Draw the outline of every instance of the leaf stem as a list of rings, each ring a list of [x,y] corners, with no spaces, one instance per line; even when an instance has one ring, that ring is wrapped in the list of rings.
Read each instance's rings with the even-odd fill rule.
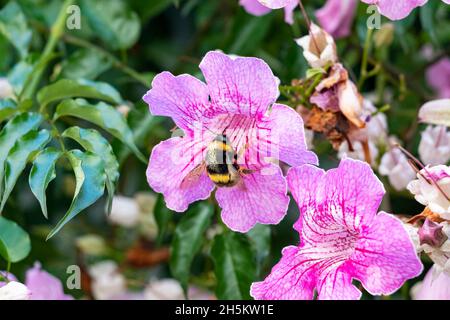
[[[365,81],[368,77],[368,73],[367,69],[368,63],[368,59],[371,47],[371,41],[373,33],[373,29],[369,28],[367,32],[364,46],[363,51],[363,53],[361,67],[360,79],[359,80],[358,87],[360,90]]]
[[[50,36],[48,41],[41,56],[36,64],[36,69],[30,81],[29,85],[25,88],[21,98],[31,99],[34,94],[41,79],[43,73],[48,63],[52,59],[48,58],[51,57],[58,41],[64,33],[67,11],[68,7],[73,4],[74,0],[65,0],[61,8],[57,18],[54,24],[51,29]]]
[[[135,80],[145,86],[149,85],[148,79],[133,69],[128,66],[112,54],[100,47],[89,42],[85,40],[74,36],[68,35],[64,35],[62,39],[71,44],[90,49],[94,50],[100,53],[106,57],[112,62],[113,66],[119,69],[123,72],[128,75]]]

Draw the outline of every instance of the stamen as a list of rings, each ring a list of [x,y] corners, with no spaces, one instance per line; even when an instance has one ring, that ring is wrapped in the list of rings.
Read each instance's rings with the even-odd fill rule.
[[[311,22],[305,9],[302,3],[302,0],[299,0],[299,5],[302,12],[302,14],[306,22],[309,33],[313,43],[318,53],[318,55],[320,55],[320,51],[321,52],[317,43],[315,39],[314,35],[311,30]]]

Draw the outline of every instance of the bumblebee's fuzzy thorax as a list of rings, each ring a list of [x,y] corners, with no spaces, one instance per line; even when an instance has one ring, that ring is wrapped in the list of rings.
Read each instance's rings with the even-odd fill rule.
[[[231,187],[237,184],[240,180],[239,166],[237,163],[237,154],[232,147],[225,135],[218,135],[208,146],[205,160],[206,164],[206,169],[209,177],[218,187]]]

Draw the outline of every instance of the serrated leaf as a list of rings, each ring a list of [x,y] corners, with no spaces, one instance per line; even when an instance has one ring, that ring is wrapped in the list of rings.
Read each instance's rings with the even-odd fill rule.
[[[29,132],[38,128],[43,119],[42,116],[36,113],[23,113],[16,116],[9,121],[5,126],[0,133],[0,181],[3,181],[5,165],[5,161],[11,149],[19,138]],[[4,193],[3,192],[3,183],[0,183],[0,194]]]
[[[174,237],[172,242],[171,251],[170,267],[172,274],[180,283],[186,295],[187,293],[188,283],[190,272],[190,268],[194,257],[200,249],[204,239],[204,234],[211,222],[214,211],[213,207],[204,203],[199,204],[194,206],[186,212],[176,227]]]
[[[17,112],[17,108],[15,102],[11,100],[0,100],[0,123],[7,119],[13,115]]]
[[[97,201],[104,193],[106,177],[104,162],[101,157],[90,152],[83,152],[79,150],[73,150],[66,153],[67,158],[71,164],[75,174],[76,183],[76,187],[73,200],[68,211],[49,234],[47,240],[54,236],[66,224],[82,211]]]
[[[264,263],[265,259],[269,256],[270,250],[271,230],[269,225],[258,224],[248,232],[246,234],[249,240],[251,247],[255,254],[256,260],[256,267],[257,275],[259,275],[261,268]]]
[[[110,103],[120,103],[122,99],[116,89],[107,83],[84,80],[80,79],[76,80],[66,79],[62,79],[43,88],[38,92],[37,97],[39,104],[45,106],[52,102],[65,99],[76,97],[90,98],[94,99],[103,100]]]
[[[158,235],[156,241],[157,245],[161,245],[169,223],[173,216],[174,212],[167,208],[164,201],[164,197],[160,194],[158,194],[157,200],[154,209],[154,215],[158,228]]]
[[[82,48],[74,52],[68,59],[63,62],[61,66],[62,68],[60,77],[68,79],[88,79],[92,80],[96,78],[101,74],[110,68],[112,64],[109,58],[95,50],[86,48]]]
[[[43,130],[39,131],[31,131],[19,139],[9,153],[5,165],[5,176],[3,193],[1,197],[0,212],[2,212],[5,204],[15,185],[20,175],[25,168],[27,163],[35,153],[42,149],[51,140],[51,136],[48,130]]]
[[[81,3],[81,10],[87,19],[90,26],[94,31],[103,41],[106,45],[115,50],[120,49],[127,49],[134,45],[139,38],[140,30],[140,20],[136,13],[130,10],[126,2],[119,0],[103,0],[91,1],[83,0]]]
[[[242,234],[229,232],[222,234],[216,236],[211,250],[211,254],[214,261],[216,281],[216,294],[219,299],[235,300],[250,299],[250,287],[256,276],[256,269],[254,263],[254,257],[248,241]]]
[[[97,131],[93,129],[84,129],[77,127],[72,127],[63,132],[62,136],[66,138],[70,138],[76,141],[86,150],[96,154],[102,157],[105,163],[106,181],[106,185],[108,192],[106,211],[109,215],[111,208],[112,201],[115,191],[115,185],[119,178],[119,164],[111,146],[107,140]]]
[[[24,231],[21,227],[14,222],[0,216],[0,254],[3,258],[9,262],[14,263],[22,260],[27,257],[30,252],[31,248],[31,244],[30,239],[28,233]]]
[[[442,125],[450,127],[450,99],[442,99],[438,100],[435,100],[425,103],[421,108],[419,112],[419,121],[424,122],[430,124],[438,125]]]
[[[0,31],[14,46],[19,52],[21,57],[24,58],[27,54],[29,45],[31,40],[32,34],[31,30],[28,28],[25,15],[23,13],[19,5],[15,2],[11,1],[0,11]]]
[[[146,163],[146,160],[135,144],[133,134],[122,114],[113,107],[112,106],[102,102],[94,105],[88,104],[85,100],[80,99],[76,100],[65,100],[58,105],[54,114],[54,121],[63,116],[73,116],[93,123],[105,130],[128,146],[142,162]]]
[[[48,218],[47,208],[46,203],[46,190],[50,182],[56,177],[55,168],[55,164],[57,160],[58,160],[62,153],[58,150],[54,148],[50,147],[40,152],[37,156],[33,162],[33,166],[30,172],[29,180],[29,184],[32,192],[40,203],[41,209],[45,217]]]

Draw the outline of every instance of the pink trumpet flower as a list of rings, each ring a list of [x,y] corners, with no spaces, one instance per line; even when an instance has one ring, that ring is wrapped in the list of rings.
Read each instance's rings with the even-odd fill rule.
[[[292,25],[294,22],[294,11],[298,4],[298,0],[287,0],[283,1],[281,0],[277,1],[263,0],[240,0],[239,3],[248,13],[256,16],[260,16],[264,15],[268,13],[273,9],[277,9],[284,8],[285,16],[285,22]]]
[[[205,158],[211,143],[223,134],[228,142],[227,148],[235,151],[236,161],[230,171],[240,171],[239,180],[235,185],[218,187],[215,196],[222,210],[222,219],[230,229],[241,232],[248,232],[256,223],[269,224],[277,224],[285,216],[289,202],[286,180],[279,167],[273,160],[278,159],[292,166],[317,163],[317,156],[306,149],[302,119],[294,110],[284,105],[274,104],[279,94],[278,87],[279,82],[265,62],[256,58],[232,57],[217,51],[206,53],[200,65],[207,84],[189,75],[175,76],[168,72],[163,72],[155,77],[151,88],[143,98],[149,105],[152,114],[171,117],[184,132],[184,137],[173,137],[155,146],[152,152],[147,172],[148,182],[152,189],[163,194],[168,208],[178,212],[184,212],[192,202],[208,198],[215,187],[211,173],[205,169]]]
[[[385,192],[383,185],[374,174],[369,165],[360,161],[347,158],[342,160],[338,168],[327,171],[308,165],[290,169],[288,173],[288,185],[299,207],[301,216],[294,227],[300,233],[300,245],[283,248],[281,261],[274,266],[271,273],[264,281],[255,283],[251,286],[251,295],[256,299],[313,299],[316,291],[318,299],[360,299],[361,291],[351,283],[353,279],[359,280],[367,291],[374,295],[391,294],[401,287],[406,280],[421,274],[422,266],[411,240],[401,221],[393,216],[384,212],[376,213]]]
[[[360,0],[363,2],[368,4],[372,4],[377,6],[380,13],[388,18],[392,20],[400,20],[405,18],[416,8],[425,5],[429,0]],[[441,0],[447,4],[450,4],[450,0]]]

